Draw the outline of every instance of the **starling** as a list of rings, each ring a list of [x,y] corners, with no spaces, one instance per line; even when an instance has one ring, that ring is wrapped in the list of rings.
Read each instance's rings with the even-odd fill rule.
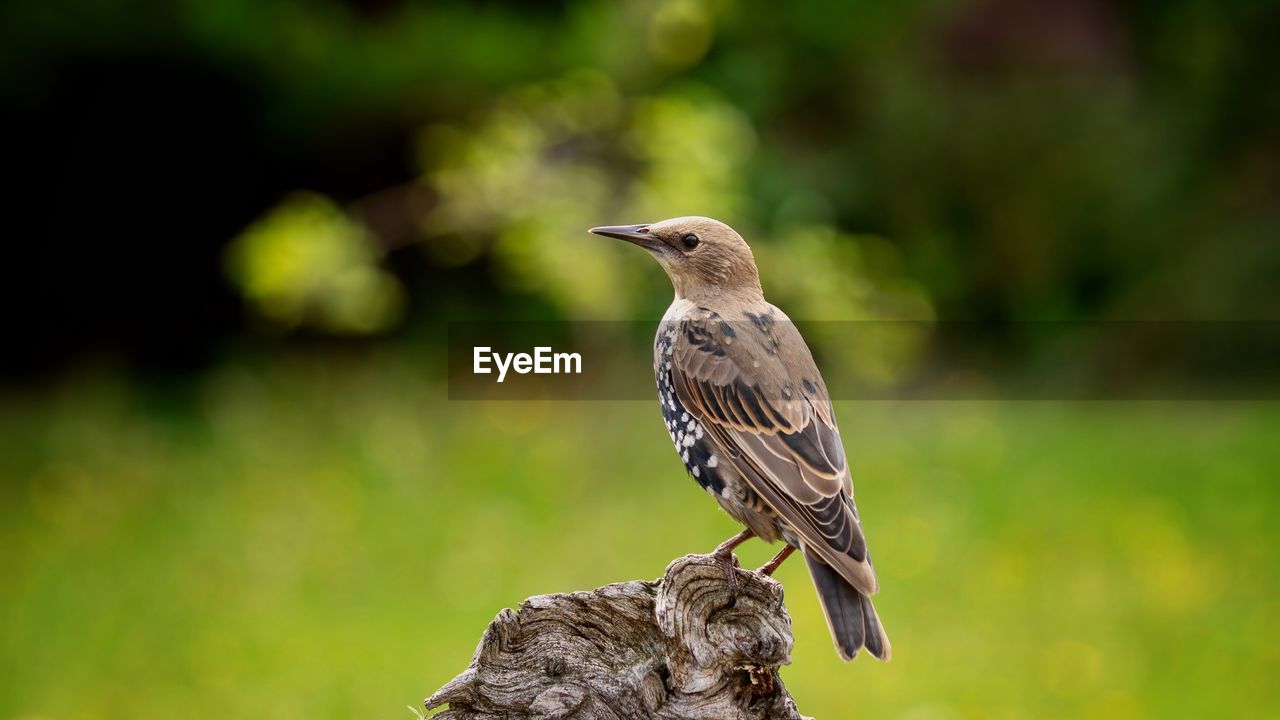
[[[667,430],[689,474],[746,530],[722,544],[715,552],[730,564],[734,547],[753,536],[771,542],[782,538],[786,547],[760,570],[771,574],[796,548],[803,552],[839,655],[849,661],[863,647],[880,660],[888,660],[891,647],[869,598],[878,588],[854,501],[851,479],[828,392],[805,341],[784,313],[764,299],[752,251],[738,233],[723,223],[706,217],[683,217],[652,224],[596,227],[589,232],[638,244],[658,260],[674,285],[675,298],[662,320],[655,339],[654,372]]]

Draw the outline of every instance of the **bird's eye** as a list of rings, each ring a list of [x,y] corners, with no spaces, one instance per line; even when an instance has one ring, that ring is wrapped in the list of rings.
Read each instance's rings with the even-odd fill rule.
[[[682,243],[686,249],[693,249],[697,247],[700,241],[698,237],[694,234],[687,234],[682,237]]]

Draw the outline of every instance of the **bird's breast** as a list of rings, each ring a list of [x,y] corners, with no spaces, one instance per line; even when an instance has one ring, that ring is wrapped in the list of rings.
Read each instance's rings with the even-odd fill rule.
[[[654,371],[659,400],[666,428],[677,453],[690,474],[698,484],[712,494],[723,496],[726,486],[722,460],[707,434],[704,425],[690,414],[676,392],[672,370],[673,351],[679,330],[679,321],[664,319],[655,338]]]

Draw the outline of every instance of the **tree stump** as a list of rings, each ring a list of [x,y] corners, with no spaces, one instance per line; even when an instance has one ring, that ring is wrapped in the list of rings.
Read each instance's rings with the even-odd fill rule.
[[[688,555],[670,563],[663,578],[653,582],[633,581],[604,586],[593,591],[537,596],[527,599],[517,611],[503,609],[484,633],[469,667],[426,700],[426,709],[448,708],[431,717],[437,720],[479,720],[519,718],[571,719],[802,719],[779,677],[778,667],[789,663],[793,638],[780,584],[768,577],[734,567],[734,589],[730,587],[723,562],[710,555]]]

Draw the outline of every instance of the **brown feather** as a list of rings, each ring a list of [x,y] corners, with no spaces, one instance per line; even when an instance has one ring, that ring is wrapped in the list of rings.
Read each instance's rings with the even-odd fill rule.
[[[723,316],[709,311],[695,311],[682,319],[673,349],[671,368],[676,392],[690,414],[706,427],[726,458],[751,486],[796,532],[810,552],[815,552],[858,590],[869,595],[879,588],[866,553],[866,545],[853,502],[850,476],[824,382],[802,337],[782,312],[766,304],[746,309],[731,336],[722,328]],[[752,316],[769,321],[749,321]]]

